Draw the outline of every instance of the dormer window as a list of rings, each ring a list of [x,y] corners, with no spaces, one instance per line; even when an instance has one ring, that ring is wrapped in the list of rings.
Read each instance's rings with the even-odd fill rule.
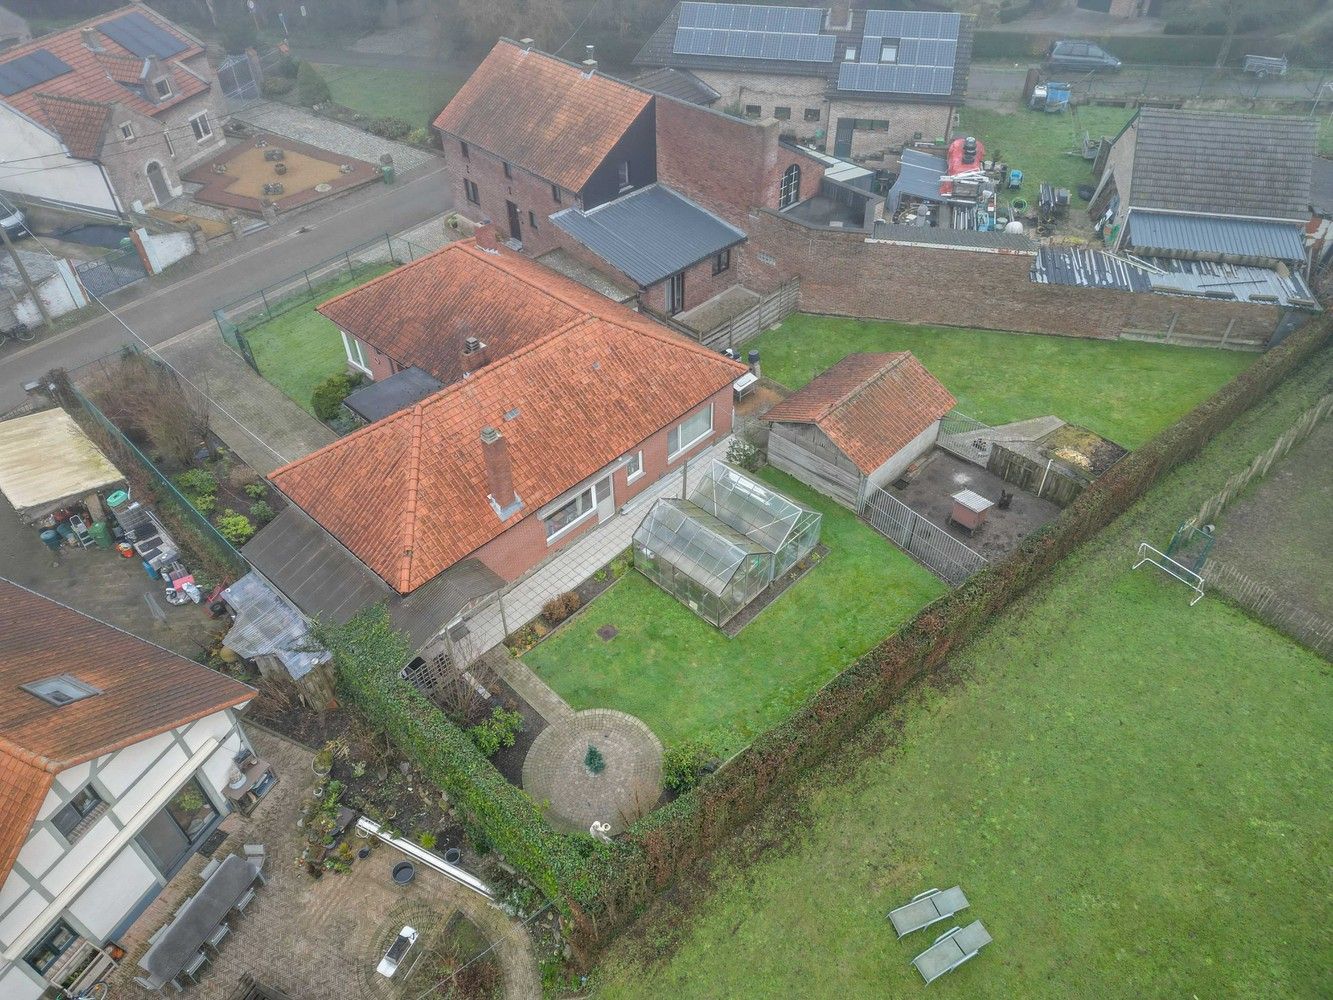
[[[886,38],[881,41],[880,63],[896,63],[898,58],[899,40]]]
[[[618,165],[618,183],[620,191],[624,191],[630,188],[631,184],[630,177],[630,165],[628,160],[622,160]]]
[[[164,76],[153,81],[154,92],[159,99],[167,99],[173,96],[173,92],[170,80]]]
[[[21,685],[22,689],[50,704],[59,707],[101,693],[99,689],[87,684],[68,674],[63,674]]]

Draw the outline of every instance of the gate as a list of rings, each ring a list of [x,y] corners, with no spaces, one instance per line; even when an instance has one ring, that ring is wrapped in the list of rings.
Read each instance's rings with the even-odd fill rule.
[[[986,565],[987,559],[883,490],[875,489],[863,502],[861,514],[869,524],[953,586],[960,585]]]
[[[214,316],[225,344],[239,353],[255,372],[259,374],[259,369],[244,333],[226,315],[223,309],[214,310]]]
[[[148,276],[137,249],[132,247],[112,251],[101,257],[76,264],[76,269],[80,282],[91,295],[100,297]]]
[[[259,83],[255,78],[252,65],[246,55],[230,55],[219,67],[217,73],[225,97],[230,100],[248,100],[258,98],[260,93]]]

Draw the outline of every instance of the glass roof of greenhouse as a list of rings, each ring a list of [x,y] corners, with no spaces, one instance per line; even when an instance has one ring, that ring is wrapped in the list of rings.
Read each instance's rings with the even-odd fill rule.
[[[768,556],[768,550],[761,544],[748,538],[688,500],[665,498],[655,504],[636,535],[635,542],[665,556],[673,564],[714,594],[721,594],[736,571],[748,556]]]
[[[715,460],[693,484],[688,497],[693,504],[770,552],[777,552],[798,526],[819,515],[800,506],[779,493],[719,460]]]

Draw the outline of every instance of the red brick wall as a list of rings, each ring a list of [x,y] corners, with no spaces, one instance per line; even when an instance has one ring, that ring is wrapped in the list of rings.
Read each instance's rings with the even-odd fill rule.
[[[503,239],[510,236],[506,200],[513,201],[519,208],[524,251],[535,257],[557,246],[556,228],[549,221],[549,214],[577,204],[576,196],[567,190],[562,192],[562,202],[557,204],[553,201],[550,181],[511,165],[512,178],[505,178],[502,159],[474,146],[469,146],[469,159],[463,158],[457,137],[441,132],[449,185],[455,205],[462,214],[473,219],[488,218],[494,223],[498,236]],[[467,200],[463,182],[465,177],[477,185],[480,196],[480,207]],[[531,228],[528,216],[530,209],[536,217],[537,230]]]
[[[813,230],[763,211],[750,219],[748,252],[743,263],[747,286],[757,287],[795,276],[801,278],[801,308],[806,311],[897,321],[1112,339],[1125,330],[1164,331],[1174,323],[1174,333],[1220,334],[1234,318],[1231,336],[1267,339],[1281,314],[1278,307],[1155,294],[1035,284],[1027,280],[1033,259],[1028,253],[1000,253],[865,243],[862,234]],[[762,262],[761,254],[775,261],[771,266]]]
[[[533,513],[472,553],[472,554],[505,580],[511,582],[537,566],[552,553],[567,545],[598,524],[597,516],[592,516],[551,545],[547,544],[544,525]],[[670,463],[667,457],[667,433],[678,420],[646,439],[636,450],[642,450],[644,474],[628,485],[624,469],[614,472],[614,501],[618,508],[668,473],[677,470],[684,462],[731,432],[733,416],[731,387],[727,385],[712,396],[714,433]]]
[[[685,310],[691,309],[724,290],[741,282],[743,244],[731,248],[731,263],[728,269],[717,275],[713,275],[713,258],[710,257],[687,269],[685,276]],[[667,315],[667,289],[670,281],[662,281],[646,289],[641,293],[640,300],[645,311]]]

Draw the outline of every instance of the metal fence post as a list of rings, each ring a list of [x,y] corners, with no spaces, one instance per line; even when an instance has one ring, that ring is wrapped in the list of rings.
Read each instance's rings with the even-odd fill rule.
[[[266,318],[270,319],[272,318],[272,314],[268,304],[266,296],[262,287],[259,291],[265,312]]]
[[[313,288],[310,279],[309,270],[306,269],[302,271],[307,285],[308,293],[313,298]]]

